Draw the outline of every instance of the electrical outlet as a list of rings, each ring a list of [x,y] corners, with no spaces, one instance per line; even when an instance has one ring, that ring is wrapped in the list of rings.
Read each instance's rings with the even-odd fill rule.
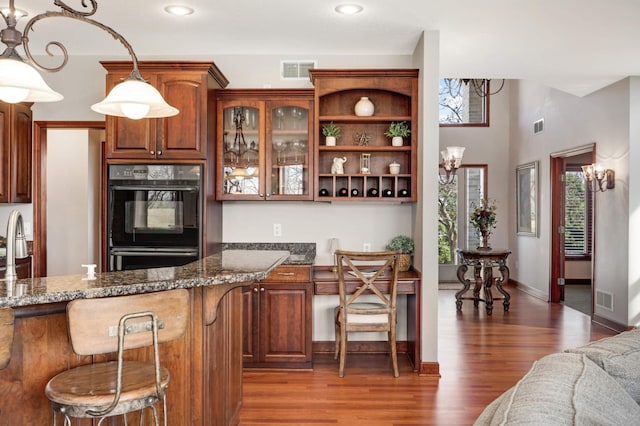
[[[369,243],[363,243],[363,251],[368,252],[372,251],[371,250],[371,244]]]
[[[282,225],[280,224],[273,224],[273,236],[276,237],[281,237],[282,235]]]
[[[32,226],[31,222],[24,222],[23,225],[23,229],[25,236],[32,236]]]

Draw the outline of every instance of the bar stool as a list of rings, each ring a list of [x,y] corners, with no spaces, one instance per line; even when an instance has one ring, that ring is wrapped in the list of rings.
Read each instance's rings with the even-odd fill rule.
[[[74,352],[79,355],[95,355],[117,352],[117,361],[100,362],[72,368],[57,375],[48,382],[45,392],[52,404],[54,426],[56,425],[57,412],[63,414],[65,426],[71,426],[71,418],[99,418],[98,426],[108,417],[122,414],[127,425],[126,413],[140,410],[140,425],[143,421],[145,408],[151,408],[155,424],[159,424],[155,403],[162,401],[164,425],[167,426],[167,419],[165,391],[169,383],[170,375],[168,370],[160,365],[158,344],[179,338],[185,333],[188,317],[189,295],[187,290],[178,289],[162,292],[116,297],[75,300],[67,305],[69,335]],[[153,361],[124,361],[124,351],[153,346]]]
[[[0,308],[0,370],[6,368],[10,360],[14,333],[14,311],[10,308]]]

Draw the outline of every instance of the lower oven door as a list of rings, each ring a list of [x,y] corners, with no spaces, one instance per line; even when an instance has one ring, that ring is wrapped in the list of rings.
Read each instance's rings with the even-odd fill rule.
[[[199,256],[198,248],[179,248],[175,247],[167,248],[148,248],[146,249],[137,247],[135,248],[111,248],[109,255],[109,271],[115,271],[180,266],[198,260]]]

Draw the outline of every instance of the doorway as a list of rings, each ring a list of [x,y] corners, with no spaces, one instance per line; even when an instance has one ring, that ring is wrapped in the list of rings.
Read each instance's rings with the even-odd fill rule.
[[[94,181],[92,187],[100,187],[99,174],[102,141],[104,140],[104,122],[45,122],[35,121],[34,126],[34,194],[33,199],[34,221],[34,238],[33,243],[34,259],[33,272],[36,277],[74,273],[81,273],[79,265],[92,260],[87,257],[88,251],[93,259],[100,260],[100,253],[95,253],[97,245],[91,242],[100,239],[100,235],[95,233],[95,225],[89,225],[92,221],[88,217],[99,213],[99,193],[97,198],[94,190],[88,189],[88,181]],[[84,225],[78,225],[79,221],[68,216],[64,216],[72,211],[77,202],[70,198],[79,192],[83,192],[86,200],[83,217]],[[72,245],[61,249],[54,245],[59,243],[70,244],[69,233],[76,234],[76,229],[71,227],[70,223],[83,229],[76,239],[82,239],[87,249],[83,251]],[[75,174],[71,182],[75,179],[87,187],[87,191],[65,191],[61,186],[68,185],[70,174]],[[77,137],[79,132],[85,145],[81,150],[79,145],[68,145],[73,137]],[[48,271],[47,263],[62,268]],[[62,253],[64,257],[57,260],[53,258],[55,253]],[[57,219],[49,216],[55,212],[62,213]],[[78,160],[77,155],[83,156],[83,160]],[[77,177],[78,172],[83,173],[82,177]],[[63,236],[55,235],[60,230]],[[62,162],[66,167],[59,167]],[[89,166],[89,158],[93,164]]]
[[[550,297],[551,302],[564,304],[589,316],[593,316],[593,231],[594,197],[584,183],[581,166],[594,163],[596,145],[591,145],[551,155],[551,182],[552,242]]]

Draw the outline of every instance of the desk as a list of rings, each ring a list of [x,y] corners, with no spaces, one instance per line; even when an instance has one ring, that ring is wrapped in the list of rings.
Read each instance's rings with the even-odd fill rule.
[[[505,263],[511,251],[503,249],[495,249],[483,250],[479,249],[471,250],[466,250],[458,249],[460,264],[457,270],[457,277],[464,287],[455,294],[457,311],[461,311],[462,307],[462,300],[474,300],[474,307],[478,307],[480,301],[485,302],[487,315],[491,315],[493,308],[493,297],[491,289],[494,280],[493,275],[493,268],[497,267],[500,273],[500,277],[495,279],[495,283],[497,290],[504,296],[495,300],[503,300],[504,311],[509,311],[510,295],[502,286],[504,282],[508,280],[509,276],[509,270]],[[472,281],[464,277],[470,265],[473,267],[475,285],[473,291],[473,297],[462,297],[469,289]],[[480,296],[480,292],[484,287],[484,300]]]
[[[420,301],[420,286],[421,284],[420,273],[414,270],[404,272],[399,272],[397,295],[407,295],[407,354],[416,372],[419,367],[420,361],[420,328],[421,324]],[[337,273],[329,271],[328,266],[315,266],[313,272],[314,295],[339,295]],[[360,282],[357,278],[349,274],[345,274],[345,280],[348,293],[353,293],[357,288]],[[388,291],[388,278],[385,284],[385,275],[382,275],[379,280],[380,284],[379,287],[381,291]]]

